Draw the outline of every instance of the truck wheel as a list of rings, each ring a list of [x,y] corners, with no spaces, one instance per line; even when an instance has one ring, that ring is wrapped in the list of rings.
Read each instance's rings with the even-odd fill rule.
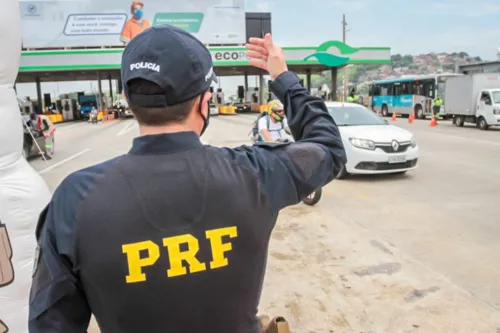
[[[462,116],[455,116],[454,121],[455,126],[458,127],[463,127],[464,125],[464,117]]]
[[[389,116],[388,108],[387,105],[383,105],[382,108],[382,116],[387,117]]]
[[[415,117],[418,119],[425,119],[425,117],[422,107],[419,105],[418,104],[415,108]]]
[[[489,127],[486,121],[483,117],[480,117],[477,121],[477,127],[482,130],[488,130]]]

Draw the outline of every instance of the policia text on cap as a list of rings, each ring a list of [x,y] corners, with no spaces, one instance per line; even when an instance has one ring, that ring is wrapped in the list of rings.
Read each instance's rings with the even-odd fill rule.
[[[215,79],[210,52],[190,34],[170,26],[148,28],[128,44],[122,57],[122,77],[125,95],[140,126],[140,134],[127,154],[71,174],[58,187],[50,203],[41,215],[37,231],[39,248],[31,290],[29,327],[31,333],[85,333],[93,313],[103,333],[191,333],[195,332],[248,333],[261,332],[256,316],[266,264],[269,239],[281,209],[298,203],[316,189],[331,181],[346,159],[338,129],[322,100],[309,95],[294,73],[288,71],[282,51],[268,35],[263,39],[251,39],[247,47],[251,64],[269,72],[272,79],[271,90],[285,105],[290,127],[296,142],[291,144],[259,143],[252,147],[244,146],[234,149],[213,147],[200,143],[199,137],[207,128],[209,116],[210,85]]]

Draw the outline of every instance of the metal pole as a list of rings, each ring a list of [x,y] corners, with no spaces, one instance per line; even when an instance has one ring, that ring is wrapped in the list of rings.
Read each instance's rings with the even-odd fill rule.
[[[343,81],[343,89],[342,98],[344,102],[346,100],[347,84],[347,66],[344,66]],[[343,14],[342,27],[343,42],[345,45],[346,41],[346,37],[347,27],[346,16],[347,15]]]

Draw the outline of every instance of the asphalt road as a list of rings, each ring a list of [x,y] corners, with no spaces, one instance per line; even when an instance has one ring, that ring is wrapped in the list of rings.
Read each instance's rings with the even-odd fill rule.
[[[345,180],[333,182],[324,188],[324,196],[318,207],[319,219],[328,225],[329,219],[356,226],[378,242],[384,242],[414,262],[422,265],[429,273],[439,276],[489,309],[500,319],[500,130],[481,131],[473,127],[456,128],[449,122],[442,122],[435,128],[429,127],[429,121],[416,120],[414,124],[408,124],[406,119],[399,118],[394,124],[411,130],[417,138],[421,154],[417,170],[401,176],[353,176]],[[132,138],[139,133],[134,119],[95,125],[83,123],[64,124],[59,126],[56,135],[56,153],[53,160],[46,163],[39,159],[31,161],[34,168],[40,172],[53,190],[67,174],[73,171],[105,160],[126,152],[130,147]],[[235,146],[248,143],[247,136],[255,115],[239,115],[213,117],[204,140],[213,145]],[[308,216],[301,218],[307,223]],[[372,241],[373,246],[380,247]]]

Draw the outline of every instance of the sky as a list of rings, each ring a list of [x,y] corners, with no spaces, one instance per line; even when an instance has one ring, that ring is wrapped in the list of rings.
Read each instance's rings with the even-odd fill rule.
[[[479,56],[485,60],[495,60],[500,44],[500,0],[421,0],[417,1],[403,0],[331,0],[323,1],[287,0],[246,0],[246,12],[271,12],[273,39],[282,46],[316,46],[327,40],[342,40],[342,13],[346,15],[349,30],[346,37],[347,44],[355,47],[368,46],[391,47],[392,54],[400,53],[413,55],[432,52],[455,52],[464,51],[473,56]],[[84,90],[90,90],[91,83],[87,82],[76,83],[42,84],[43,92],[53,94]],[[221,87],[226,91],[234,92],[237,86],[243,84],[243,78],[221,78]],[[36,98],[35,84],[19,84],[18,91],[19,96],[29,96]],[[108,84],[103,82],[103,90],[108,90]]]

